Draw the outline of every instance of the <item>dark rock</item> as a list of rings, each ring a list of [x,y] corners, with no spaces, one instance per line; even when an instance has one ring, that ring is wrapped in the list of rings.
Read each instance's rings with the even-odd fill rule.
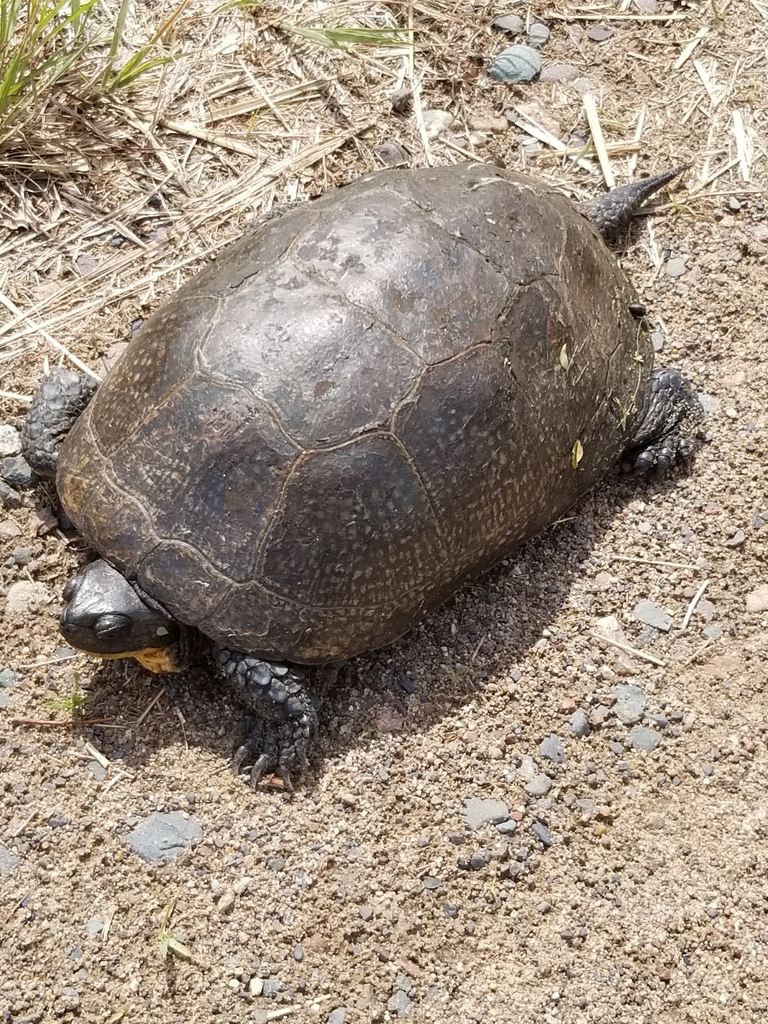
[[[536,837],[545,849],[551,847],[554,843],[554,839],[546,825],[537,821],[532,826],[531,830]]]
[[[22,455],[3,458],[2,463],[2,477],[9,486],[17,490],[27,490],[37,485],[38,478]]]

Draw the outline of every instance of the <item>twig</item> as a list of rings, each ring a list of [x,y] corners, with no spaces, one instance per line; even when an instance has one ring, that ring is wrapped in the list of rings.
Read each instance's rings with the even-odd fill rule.
[[[577,11],[570,14],[563,14],[548,12],[546,16],[548,19],[573,22],[582,21],[633,21],[638,22],[675,21],[686,20],[689,16],[683,13],[661,14],[634,14],[612,13],[608,11],[599,14]]]
[[[60,727],[73,728],[85,725],[103,725],[107,723],[107,720],[101,719],[52,720],[42,720],[30,718],[11,718],[11,725],[28,725],[46,727]]]
[[[87,741],[84,745],[85,750],[103,769],[107,770],[110,766],[110,762],[94,745]]]
[[[677,60],[672,66],[672,70],[676,71],[682,68],[700,42],[705,38],[709,31],[708,25],[699,29],[695,36],[686,44]]]
[[[712,646],[715,642],[714,638],[709,638],[687,659],[681,663],[680,662],[679,668],[685,668],[698,659],[699,656]]]
[[[702,583],[691,600],[687,609],[682,623],[681,630],[684,631],[689,624],[694,611],[700,600],[709,582],[709,579],[705,579]]]
[[[583,95],[583,105],[593,141],[606,186],[610,189],[614,188],[615,182],[600,123],[594,93],[588,92]]]
[[[166,692],[166,688],[164,686],[150,702],[144,711],[135,722],[136,727],[140,726],[149,713]]]
[[[611,560],[631,563],[652,565],[664,567],[686,569],[703,571],[701,567],[690,563],[680,563],[664,560],[656,560],[630,556],[608,555]]]
[[[617,640],[615,640],[599,632],[591,632],[591,636],[634,656],[652,663],[660,667],[667,667],[667,662],[643,651]]]

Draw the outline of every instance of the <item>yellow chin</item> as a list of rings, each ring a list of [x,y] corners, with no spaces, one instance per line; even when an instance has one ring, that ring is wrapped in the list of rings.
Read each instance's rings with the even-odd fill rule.
[[[88,651],[81,651],[81,653],[88,654],[93,657],[98,657],[104,660],[111,660],[127,658],[135,658],[142,666],[155,673],[162,673],[177,672],[181,670],[175,661],[172,652],[172,648],[166,647],[153,649],[149,648],[141,651],[125,652],[117,654],[94,654]]]

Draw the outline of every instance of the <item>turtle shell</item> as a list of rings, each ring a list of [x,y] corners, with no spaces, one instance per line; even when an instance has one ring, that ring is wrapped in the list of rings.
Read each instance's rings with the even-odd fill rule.
[[[628,308],[638,298],[594,228],[563,196],[530,179],[483,164],[380,172],[281,215],[232,244],[145,323],[72,430],[61,453],[57,483],[64,507],[89,544],[177,617],[225,645],[269,657],[311,663],[342,658],[387,644],[471,578],[493,566],[516,543],[545,529],[602,476],[628,445],[644,403],[652,360],[648,339]]]

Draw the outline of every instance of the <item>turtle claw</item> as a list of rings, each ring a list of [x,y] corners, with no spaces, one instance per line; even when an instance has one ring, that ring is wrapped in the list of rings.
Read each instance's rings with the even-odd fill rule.
[[[297,767],[303,770],[309,767],[302,735],[297,736],[289,723],[276,723],[247,717],[236,726],[236,733],[247,732],[247,736],[237,748],[232,759],[233,774],[240,775],[246,765],[251,764],[249,775],[250,785],[255,789],[267,775],[275,774],[282,780],[284,791],[291,794],[294,790],[290,775]]]
[[[241,699],[254,709],[256,715],[239,724],[238,732],[242,738],[233,759],[233,767],[238,774],[246,763],[252,763],[250,775],[251,786],[255,786],[268,774],[275,773],[281,778],[286,791],[293,792],[291,773],[308,767],[307,751],[317,726],[317,716],[304,686],[305,672],[300,667],[270,662],[224,648],[218,654],[218,663],[225,677]]]

